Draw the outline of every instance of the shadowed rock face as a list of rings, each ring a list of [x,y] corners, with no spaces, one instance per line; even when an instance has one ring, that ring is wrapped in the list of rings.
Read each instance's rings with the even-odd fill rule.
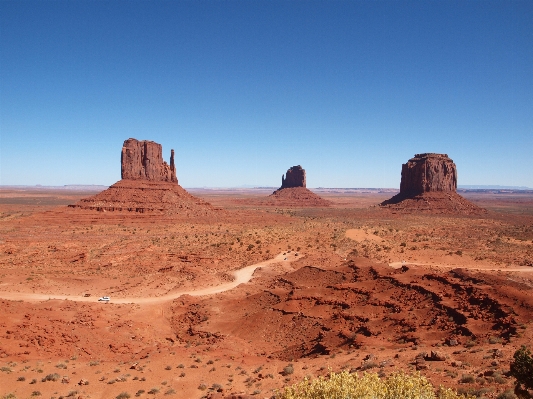
[[[400,194],[405,197],[409,197],[419,195],[428,192],[456,192],[457,184],[457,173],[456,166],[452,160],[445,154],[423,153],[425,154],[417,154],[405,164],[402,165]]]
[[[161,145],[152,141],[139,141],[133,138],[124,141],[122,149],[121,160],[121,179],[134,180],[162,181],[169,182],[177,182],[176,171],[174,161],[174,150],[171,150],[170,166],[163,159]]]
[[[285,188],[306,187],[306,174],[304,169],[299,165],[291,167],[288,171],[287,169],[286,175],[282,175],[282,184],[280,188],[283,189]]]

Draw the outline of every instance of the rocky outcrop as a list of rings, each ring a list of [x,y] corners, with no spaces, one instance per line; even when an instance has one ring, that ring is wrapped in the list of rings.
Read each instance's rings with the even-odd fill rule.
[[[282,184],[280,188],[272,193],[269,197],[261,201],[262,205],[289,207],[326,207],[331,205],[330,201],[325,200],[316,194],[306,188],[306,172],[300,165],[296,165],[287,170],[286,174],[282,176]]]
[[[285,175],[282,175],[282,182],[281,189],[287,188],[302,187],[306,188],[306,173],[304,169],[299,165],[292,167],[288,169]]]
[[[424,153],[416,155],[406,163],[402,165],[400,193],[381,203],[381,207],[400,212],[419,212],[443,214],[475,214],[486,213],[486,211],[465,199],[456,192],[457,184],[457,171],[455,163],[445,154]]]
[[[94,196],[80,200],[75,205],[69,205],[71,208],[104,212],[120,212],[155,213],[169,215],[179,215],[187,217],[216,217],[223,213],[220,209],[216,209],[208,203],[191,195],[178,184],[174,160],[174,150],[171,151],[170,166],[162,160],[162,146],[152,141],[141,141],[131,138],[124,142],[121,154],[122,179],[105,190]]]
[[[422,154],[417,154],[405,164],[402,165],[400,193],[406,197],[418,195],[427,192],[456,192],[457,184],[457,171],[455,163],[449,158],[447,154],[424,153]]]
[[[121,179],[134,180],[162,181],[165,182],[177,182],[176,172],[174,160],[174,150],[171,150],[170,166],[163,160],[162,153],[162,146],[156,142],[146,140],[140,141],[133,138],[124,141],[121,156]]]

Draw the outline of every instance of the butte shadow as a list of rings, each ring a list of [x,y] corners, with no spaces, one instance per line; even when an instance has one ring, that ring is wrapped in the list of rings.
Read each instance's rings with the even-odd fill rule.
[[[402,165],[400,193],[381,203],[379,207],[389,209],[393,211],[411,213],[456,214],[476,215],[487,213],[485,209],[479,207],[457,194],[457,167],[447,154],[423,153],[417,154],[406,163]]]
[[[170,165],[163,161],[161,145],[152,141],[141,141],[131,138],[124,141],[121,154],[121,179],[107,189],[96,195],[79,201],[73,205],[68,206],[72,208],[105,212],[124,212],[164,214],[168,215],[177,214],[184,216],[209,216],[225,212],[216,208],[210,204],[190,194],[178,184],[174,160],[174,150],[171,150]]]

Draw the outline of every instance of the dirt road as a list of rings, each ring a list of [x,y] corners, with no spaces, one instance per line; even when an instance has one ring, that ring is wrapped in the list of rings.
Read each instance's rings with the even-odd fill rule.
[[[266,267],[276,263],[281,263],[290,264],[290,262],[303,257],[301,256],[296,256],[294,252],[284,254],[282,253],[271,259],[252,265],[242,268],[233,272],[234,280],[228,283],[224,283],[213,287],[201,288],[195,290],[179,291],[156,297],[111,298],[111,303],[123,303],[152,304],[170,301],[184,295],[198,296],[209,295],[224,292],[232,289],[241,284],[249,282],[252,278],[254,273],[257,268]],[[95,302],[98,298],[92,297],[46,294],[15,292],[2,292],[0,289],[0,298],[9,300],[36,301],[44,301],[52,299],[67,300],[82,302]]]

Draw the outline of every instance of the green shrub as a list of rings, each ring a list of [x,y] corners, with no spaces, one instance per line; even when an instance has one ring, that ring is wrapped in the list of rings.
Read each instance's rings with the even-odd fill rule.
[[[510,365],[510,374],[516,378],[518,388],[522,385],[527,389],[533,389],[533,357],[528,347],[523,346],[514,353],[514,359]]]
[[[310,380],[306,379],[299,383],[286,388],[281,392],[276,393],[275,399],[315,399],[319,398],[338,399],[348,398],[353,399],[379,398],[384,399],[472,399],[472,397],[461,395],[450,389],[441,387],[436,394],[434,388],[428,380],[419,374],[408,375],[403,372],[393,373],[386,378],[380,379],[376,373],[363,373],[362,377],[344,371],[340,373],[330,373],[329,378],[320,377]]]

